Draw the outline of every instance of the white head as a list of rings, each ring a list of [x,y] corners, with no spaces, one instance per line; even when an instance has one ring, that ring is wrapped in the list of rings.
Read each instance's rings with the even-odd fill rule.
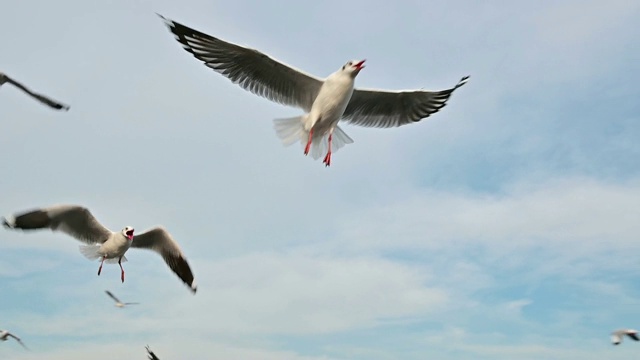
[[[350,77],[355,77],[359,73],[361,69],[365,67],[364,65],[363,65],[366,60],[362,59],[364,60],[352,60],[348,62],[342,67],[341,71],[346,72],[352,76]]]
[[[130,226],[126,226],[122,231],[122,234],[131,241],[132,239],[133,241],[134,233],[134,228]]]

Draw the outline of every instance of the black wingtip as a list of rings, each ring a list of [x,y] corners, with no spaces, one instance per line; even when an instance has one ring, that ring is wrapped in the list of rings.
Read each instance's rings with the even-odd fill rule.
[[[151,360],[159,360],[159,359],[149,347],[150,346],[146,345],[146,349],[148,354],[148,359]]]
[[[56,104],[52,107],[58,110],[60,110],[69,111],[70,107],[70,106],[60,104]]]
[[[6,220],[7,219],[3,217],[2,219],[2,223],[5,228],[12,228],[11,224]]]
[[[470,77],[470,75],[468,75],[461,78],[458,83],[454,88],[454,90],[462,86],[467,83]]]
[[[155,14],[160,17],[165,24],[166,26],[170,27],[170,28],[174,26],[174,21],[171,20],[158,13]]]

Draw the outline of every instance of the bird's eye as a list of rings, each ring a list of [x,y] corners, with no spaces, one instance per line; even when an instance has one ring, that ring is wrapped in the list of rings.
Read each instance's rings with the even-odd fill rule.
[[[350,61],[349,60],[348,65],[352,65],[352,61]]]

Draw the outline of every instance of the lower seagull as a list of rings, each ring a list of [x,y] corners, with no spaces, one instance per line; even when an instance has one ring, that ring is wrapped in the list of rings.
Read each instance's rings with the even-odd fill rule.
[[[622,341],[625,335],[626,335],[630,338],[636,341],[640,341],[640,339],[638,336],[638,331],[633,329],[620,329],[613,332],[612,332],[611,336],[611,340],[613,345],[619,345]]]
[[[111,263],[117,262],[121,269],[121,279],[124,283],[125,273],[121,263],[126,260],[125,254],[130,247],[148,249],[159,253],[170,268],[189,288],[195,295],[197,288],[193,274],[187,261],[178,244],[166,229],[159,226],[134,236],[134,227],[128,226],[118,232],[114,232],[101,225],[86,207],[75,205],[58,205],[45,208],[36,209],[3,218],[3,225],[8,228],[26,230],[32,230],[49,228],[53,231],[61,231],[87,244],[80,247],[80,252],[89,259],[93,260],[100,259],[101,263],[98,272],[100,276],[104,262]]]
[[[109,291],[105,289],[105,293],[110,297],[116,302],[115,306],[118,307],[122,308],[129,305],[135,305],[140,303],[134,302],[128,302],[124,303],[122,302],[114,295]]]

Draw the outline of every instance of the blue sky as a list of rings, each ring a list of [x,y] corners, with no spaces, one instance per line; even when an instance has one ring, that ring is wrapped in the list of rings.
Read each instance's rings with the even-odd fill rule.
[[[611,347],[608,332],[620,327],[638,327],[640,200],[640,92],[632,77],[639,72],[640,3],[636,1],[540,1],[528,4],[504,1],[383,2],[379,1],[271,2],[223,1],[20,1],[3,6],[1,70],[28,86],[72,105],[68,113],[51,111],[8,85],[0,89],[1,214],[61,203],[85,204],[111,230],[131,225],[140,231],[162,223],[181,244],[200,286],[194,297],[154,253],[134,250],[127,254],[127,280],[121,285],[117,266],[109,265],[96,277],[97,265],[80,256],[77,242],[61,234],[0,231],[0,328],[12,329],[32,350],[27,352],[11,341],[0,345],[0,358],[22,360],[46,358],[53,360],[144,358],[144,345],[149,344],[162,359],[260,359],[297,360],[362,359],[626,359],[636,353],[637,343]],[[283,147],[272,129],[272,119],[299,115],[300,110],[278,105],[244,91],[184,52],[154,12],[232,42],[252,47],[317,76],[327,76],[349,59],[367,58],[367,66],[356,79],[356,86],[390,89],[445,89],[469,73],[470,82],[455,92],[446,108],[426,121],[394,129],[369,129],[346,125],[342,128],[356,141],[334,154],[331,169],[303,156],[300,146]],[[117,309],[103,292],[107,288],[126,301],[142,302],[137,308]]]

